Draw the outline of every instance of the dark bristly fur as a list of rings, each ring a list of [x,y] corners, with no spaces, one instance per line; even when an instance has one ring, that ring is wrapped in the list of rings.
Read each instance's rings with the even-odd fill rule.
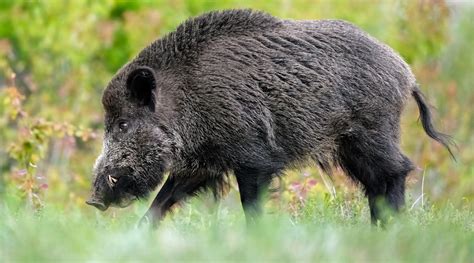
[[[217,198],[228,190],[228,174],[236,175],[243,206],[249,220],[260,212],[259,200],[262,192],[276,175],[280,175],[285,167],[299,165],[311,160],[320,165],[323,170],[330,173],[333,166],[338,165],[352,178],[363,186],[369,200],[371,217],[374,222],[381,217],[376,200],[381,200],[397,211],[403,205],[405,177],[413,168],[412,162],[399,149],[400,131],[400,115],[409,98],[413,95],[419,107],[423,126],[428,135],[450,149],[446,137],[434,129],[429,111],[408,65],[393,50],[348,22],[333,20],[307,21],[282,20],[265,13],[248,10],[230,10],[219,12],[211,12],[185,22],[174,32],[154,42],[117,73],[105,89],[102,100],[105,110],[105,132],[104,149],[95,166],[93,192],[89,203],[104,210],[110,205],[126,206],[131,199],[144,197],[159,185],[166,171],[170,173],[147,214],[159,221],[174,204],[207,189],[213,190]]]

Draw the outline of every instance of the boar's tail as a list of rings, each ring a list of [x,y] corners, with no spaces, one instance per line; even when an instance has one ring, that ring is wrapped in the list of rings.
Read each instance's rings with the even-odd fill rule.
[[[417,103],[423,128],[428,136],[440,143],[448,150],[452,158],[455,160],[455,157],[451,149],[451,145],[455,145],[451,137],[447,135],[437,131],[432,123],[432,117],[430,109],[423,96],[423,95],[418,86],[415,86],[412,92],[412,95]]]

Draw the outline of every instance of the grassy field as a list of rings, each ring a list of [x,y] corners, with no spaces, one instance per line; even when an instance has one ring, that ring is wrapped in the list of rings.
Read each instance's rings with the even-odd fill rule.
[[[0,243],[0,259],[4,262],[64,262],[79,261],[152,262],[188,261],[201,262],[260,262],[264,261],[283,262],[472,262],[474,258],[474,227],[472,207],[458,210],[448,206],[442,209],[434,207],[412,209],[391,220],[386,229],[370,226],[364,200],[359,197],[355,200],[311,201],[301,208],[299,217],[283,213],[268,213],[255,225],[246,226],[244,218],[238,207],[227,207],[224,203],[210,205],[197,199],[164,221],[157,230],[150,230],[148,226],[137,227],[136,222],[146,206],[142,204],[130,211],[126,217],[115,217],[113,211],[105,215],[99,213],[86,215],[80,210],[66,211],[49,207],[34,215],[27,211],[11,210],[4,206],[0,209]]]

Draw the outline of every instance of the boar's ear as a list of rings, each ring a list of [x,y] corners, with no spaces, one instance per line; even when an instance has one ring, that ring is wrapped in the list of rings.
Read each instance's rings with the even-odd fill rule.
[[[141,67],[134,70],[129,74],[126,85],[128,90],[130,91],[131,99],[136,102],[137,102],[139,106],[143,106],[148,107],[151,111],[155,111],[155,99],[156,85],[156,81],[154,73],[152,69],[148,67]]]

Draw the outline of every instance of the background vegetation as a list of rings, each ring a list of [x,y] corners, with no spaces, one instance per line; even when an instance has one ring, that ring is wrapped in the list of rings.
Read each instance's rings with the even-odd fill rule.
[[[316,259],[343,261],[379,261],[384,259],[410,261],[468,261],[474,259],[474,128],[474,74],[474,5],[467,1],[445,2],[441,0],[397,1],[351,0],[210,1],[200,0],[113,1],[24,1],[0,0],[0,260],[13,261],[88,259],[153,260],[157,259],[194,260],[243,260],[312,261]],[[116,70],[152,41],[170,31],[187,18],[209,10],[250,6],[283,18],[302,19],[338,18],[351,21],[394,48],[410,63],[428,100],[437,107],[437,127],[452,135],[458,146],[455,152],[457,162],[451,160],[447,152],[423,133],[414,102],[406,108],[402,122],[402,147],[419,167],[408,178],[407,212],[386,230],[369,228],[366,203],[355,185],[338,172],[331,180],[312,167],[297,171],[290,171],[278,185],[280,190],[271,194],[266,204],[268,213],[258,228],[246,230],[236,190],[218,204],[208,197],[195,200],[178,211],[172,219],[168,218],[157,232],[134,228],[134,224],[145,211],[147,204],[141,203],[123,210],[113,210],[103,214],[83,204],[89,192],[92,165],[101,148],[103,112],[100,103],[101,92]]]

